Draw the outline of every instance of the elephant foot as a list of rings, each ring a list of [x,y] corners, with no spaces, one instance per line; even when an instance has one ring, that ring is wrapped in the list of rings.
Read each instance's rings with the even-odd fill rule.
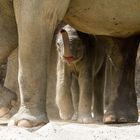
[[[16,94],[7,89],[7,88],[0,86],[0,119],[3,119],[8,117],[9,115],[9,117],[14,114],[10,114],[14,111],[10,111],[14,109],[17,104],[16,105],[17,100],[16,102],[17,99]]]
[[[15,107],[12,107],[8,112],[3,115],[4,116],[0,118],[0,125],[3,124],[1,125],[5,124],[9,124],[7,123],[11,120],[10,119],[18,110],[19,105]]]
[[[104,123],[106,124],[110,124],[117,123],[117,119],[115,115],[111,114],[105,114],[103,120]]]
[[[46,124],[45,122],[38,122],[25,119],[21,119],[23,120],[19,120],[18,122],[15,122],[15,120],[11,120],[8,124],[8,126],[14,126],[23,127],[30,128],[38,126],[42,126]]]
[[[103,122],[103,116],[97,116],[93,118],[93,120],[95,123],[102,122]]]
[[[78,116],[78,119],[77,119],[79,123],[90,124],[88,123],[93,123],[93,119],[91,115],[82,115]]]
[[[73,113],[67,112],[69,113],[65,113],[59,112],[60,116],[61,119],[64,120],[71,120],[72,116]]]
[[[72,121],[76,121],[78,118],[78,112],[75,112],[72,117],[71,119]]]
[[[118,117],[112,114],[108,115],[105,115],[103,121],[105,124],[109,124],[118,123],[116,124],[125,123],[130,123],[134,121],[130,120],[132,121],[128,120],[128,118],[124,116],[122,116]],[[134,122],[136,122],[135,120]]]
[[[1,107],[0,110],[0,118],[1,118],[7,114],[9,113],[10,109],[11,108],[5,107]]]
[[[117,123],[115,124],[124,123],[136,123],[138,120],[138,111],[134,110],[133,111],[128,108],[126,109],[128,110],[123,111],[125,110],[121,111],[116,112],[115,110],[115,113],[111,112],[110,113],[108,112],[106,112],[104,116],[103,121],[105,124],[110,124]]]
[[[8,126],[16,126],[30,128],[34,127],[41,126],[45,125],[48,121],[47,116],[45,112],[44,113],[37,111],[39,110],[33,109],[32,110],[30,109],[25,107],[21,107],[17,113],[11,118],[8,124]]]

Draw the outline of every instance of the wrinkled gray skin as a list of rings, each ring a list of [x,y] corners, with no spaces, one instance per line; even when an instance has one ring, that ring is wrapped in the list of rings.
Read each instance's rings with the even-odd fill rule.
[[[17,80],[18,74],[18,51],[16,48],[10,55],[8,58],[7,66],[7,70],[6,72],[5,65],[2,64],[0,68],[0,124],[4,124],[8,122],[10,117],[15,114],[19,106],[19,95],[18,78]],[[50,59],[50,63],[48,63],[49,67],[48,73],[48,77],[47,82],[48,80],[47,89],[47,98],[46,105],[49,119],[54,120],[59,119],[58,109],[57,109],[55,101],[56,91],[56,76],[53,75],[56,75],[56,68],[57,54],[56,52],[55,37],[51,49]]]
[[[3,32],[0,37],[1,42],[0,46],[6,48],[8,47],[10,51],[18,45],[19,45],[19,63],[18,80],[20,92],[20,100],[21,102],[19,111],[11,118],[9,125],[28,126],[32,127],[44,123],[48,122],[47,118],[45,104],[46,100],[47,71],[47,61],[49,61],[49,56],[51,48],[51,44],[55,28],[60,21],[64,19],[75,28],[83,32],[89,33],[95,35],[101,35],[108,36],[104,39],[114,43],[108,43],[108,53],[111,58],[117,69],[113,65],[112,80],[111,93],[112,99],[110,102],[110,106],[108,109],[106,114],[104,118],[104,123],[132,122],[136,122],[138,117],[136,103],[135,91],[134,86],[129,86],[129,82],[125,82],[125,81],[122,77],[124,70],[126,61],[124,54],[128,53],[126,49],[126,52],[121,50],[121,42],[123,45],[123,39],[120,40],[118,39],[120,43],[116,43],[116,39],[109,36],[118,37],[125,37],[132,36],[140,32],[140,1],[138,0],[130,1],[132,0],[122,1],[112,1],[108,0],[92,1],[88,0],[85,4],[85,0],[41,0],[42,1],[34,0],[27,1],[23,0],[1,0],[0,3],[1,13],[0,24],[0,28]],[[130,84],[134,85],[134,73],[128,81],[131,81]],[[136,48],[135,39],[132,45],[132,50]],[[11,36],[10,41],[6,34],[10,34]],[[4,58],[10,53],[6,51]],[[17,30],[18,28],[18,42],[17,39]],[[123,108],[119,106],[123,103]],[[134,58],[133,61],[133,70],[134,68]],[[136,52],[130,51],[130,54]],[[129,45],[126,42],[126,47]],[[39,61],[38,65],[35,64]],[[14,19],[16,14],[16,20]]]
[[[4,118],[9,118],[10,116],[10,110],[12,110],[13,106],[16,102],[16,97],[15,93],[11,91],[5,87],[4,86],[4,82],[6,74],[6,63],[5,63],[1,65],[0,68],[0,119],[1,117],[4,121]]]
[[[18,69],[18,49],[16,48],[17,49],[13,50],[7,60],[7,66],[6,75],[4,80],[4,84],[3,87],[8,89],[11,94],[11,95],[13,94],[16,99],[16,100],[13,101],[12,96],[11,96],[7,96],[9,97],[9,101],[5,101],[5,105],[3,104],[2,103],[3,107],[6,107],[6,104],[11,104],[11,107],[8,107],[9,111],[10,112],[5,113],[5,112],[2,113],[6,114],[2,117],[1,122],[2,123],[4,123],[6,119],[6,121],[8,121],[10,117],[16,113],[19,107],[19,102],[20,104],[19,97],[20,99],[19,95],[18,80],[17,81]],[[4,92],[2,95],[3,95],[4,97],[8,95]],[[2,121],[3,119],[4,121]]]
[[[10,55],[8,58],[7,67],[7,72],[5,68],[3,68],[3,64],[0,68],[0,85],[1,83],[0,90],[0,124],[4,124],[8,122],[10,117],[15,114],[19,106],[19,95],[18,78],[17,80],[18,74],[18,51],[16,48]],[[56,91],[56,76],[53,75],[56,75],[56,64],[57,58],[55,40],[54,42],[51,49],[54,51],[51,51],[50,60],[51,63],[48,63],[49,67],[48,74],[48,78],[47,97],[47,101],[46,105],[48,114],[48,118],[52,120],[52,119],[54,120],[59,119],[58,109],[57,109],[55,101]],[[17,100],[17,95],[18,97],[18,102]],[[6,74],[6,78],[5,76]],[[15,102],[16,100],[17,102]]]
[[[2,0],[0,3],[0,10],[1,8],[0,17],[0,33],[1,31],[0,38],[0,64],[1,66],[7,62],[7,59],[8,57],[11,53],[17,46],[18,42],[16,41],[18,40],[17,33],[17,25],[16,25],[14,13],[11,2]],[[9,114],[8,116],[4,116],[10,113],[9,112],[15,103],[15,102],[17,98],[14,92],[12,92],[3,86],[3,83],[0,83],[0,117],[9,117]]]
[[[58,106],[61,119],[67,120],[71,119],[74,120],[78,120],[78,122],[85,123],[89,123],[93,122],[93,120],[91,114],[92,97],[93,89],[93,78],[94,80],[94,87],[95,97],[94,97],[96,104],[94,107],[95,111],[94,118],[101,121],[103,116],[103,85],[101,85],[102,81],[98,78],[96,77],[99,73],[102,74],[102,79],[104,79],[104,73],[104,67],[102,66],[104,61],[105,56],[105,52],[101,49],[105,49],[98,44],[95,44],[95,37],[79,32],[78,33],[75,29],[68,25],[66,25],[61,29],[62,33],[60,31],[58,35],[57,34],[56,44],[58,52],[57,75],[57,83],[56,102]],[[99,84],[97,80],[101,81],[100,82],[100,87],[102,92],[98,91],[96,86]]]
[[[18,61],[17,56],[18,52],[16,48],[15,50],[10,53],[9,57],[2,60],[0,61],[2,62],[0,68],[0,124],[7,123],[7,122],[11,116],[15,114],[19,106],[19,91],[17,78],[18,72]],[[4,48],[1,48],[1,50],[3,49],[4,51]],[[11,37],[10,34],[9,37]],[[7,62],[7,63],[4,62],[8,61]],[[5,55],[4,53],[3,55]],[[4,69],[3,67],[4,65]]]
[[[119,123],[132,122],[136,122],[138,118],[138,111],[136,102],[137,100],[135,88],[135,71],[136,59],[137,51],[139,43],[139,36],[132,36],[134,37],[129,37],[125,39],[116,38],[108,39],[105,37],[102,38],[102,42],[106,48],[106,50],[108,57],[107,67],[106,74],[106,86],[105,90],[106,96],[105,94],[107,106],[106,108],[106,112],[104,116],[104,122],[107,123],[114,123],[118,122]],[[112,51],[110,51],[110,47],[112,47]],[[115,53],[117,54],[115,56],[114,52]]]

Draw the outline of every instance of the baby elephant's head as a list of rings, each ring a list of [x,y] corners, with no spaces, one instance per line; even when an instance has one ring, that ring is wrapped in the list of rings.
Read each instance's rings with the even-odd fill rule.
[[[57,37],[56,43],[58,51],[60,56],[64,58],[63,59],[69,63],[73,63],[71,62],[81,59],[83,56],[85,46],[82,41],[79,35],[78,36],[78,32],[75,29],[68,25],[66,25],[66,26],[62,28]]]

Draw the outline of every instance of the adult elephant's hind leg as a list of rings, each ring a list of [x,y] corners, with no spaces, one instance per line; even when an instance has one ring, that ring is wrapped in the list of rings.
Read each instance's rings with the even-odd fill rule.
[[[102,122],[103,118],[104,111],[103,106],[104,108],[103,101],[104,86],[105,74],[105,63],[104,61],[100,69],[97,74],[96,74],[94,78],[94,83],[93,81],[94,85],[94,88],[93,86],[94,90],[94,103],[93,108],[94,106],[93,110],[94,114],[94,121],[97,122]]]
[[[1,0],[0,3],[0,66],[8,61],[7,60],[7,59],[10,54],[18,45],[17,31],[17,27],[14,14],[13,5],[11,1],[7,0]],[[3,86],[3,82],[1,83],[0,84],[0,123],[5,123],[5,119],[9,119],[10,116],[9,113],[12,110],[10,109],[14,106],[12,105],[16,100],[16,94],[12,92]],[[2,74],[0,71],[0,76],[1,78]]]
[[[136,96],[134,80],[135,74],[135,62],[137,50],[139,42],[137,37],[131,37],[127,39],[116,39],[112,38],[109,42],[108,38],[105,43],[106,45],[108,57],[110,58],[110,63],[112,64],[111,75],[111,85],[111,94],[109,99],[109,103],[107,107],[107,110],[104,117],[104,123],[122,123],[137,122],[138,118],[138,113],[136,101],[137,101]]]
[[[48,122],[46,112],[46,97],[47,65],[48,55],[49,57],[51,43],[54,31],[58,21],[62,19],[67,8],[68,2],[59,1],[55,0],[49,1],[43,0],[39,1],[35,0],[26,1],[22,0],[20,1],[15,1],[15,10],[18,28],[19,42],[19,70],[18,77],[20,93],[20,97],[21,103],[19,111],[11,118],[9,125],[14,125],[27,127],[31,127],[40,125]]]

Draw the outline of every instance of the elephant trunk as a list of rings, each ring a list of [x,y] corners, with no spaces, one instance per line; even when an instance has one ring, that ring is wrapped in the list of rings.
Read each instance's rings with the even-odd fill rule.
[[[72,54],[70,48],[70,43],[68,35],[69,34],[65,31],[67,30],[62,29],[61,32],[64,45],[64,57],[72,57]]]

